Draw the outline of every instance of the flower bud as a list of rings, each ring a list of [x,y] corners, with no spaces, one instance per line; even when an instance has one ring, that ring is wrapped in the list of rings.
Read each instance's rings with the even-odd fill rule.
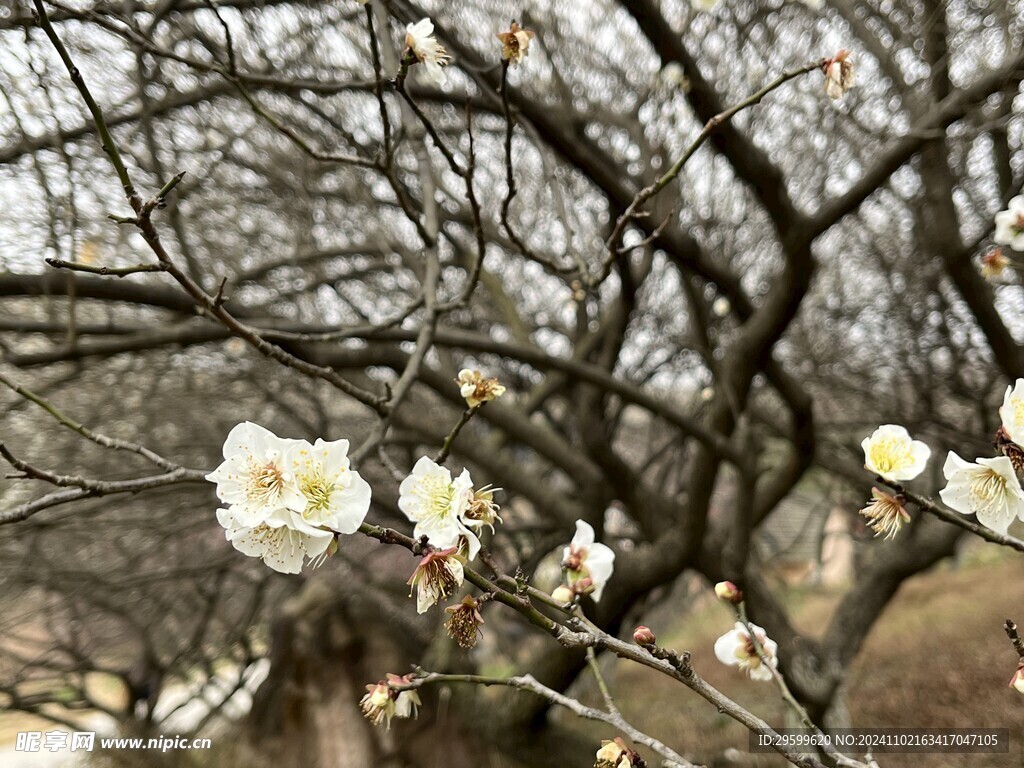
[[[564,604],[574,602],[575,594],[571,588],[565,585],[561,585],[552,592],[552,598],[557,602]]]
[[[633,638],[634,642],[641,646],[650,646],[656,644],[656,637],[652,630],[646,626],[642,625],[635,628],[633,634]]]
[[[594,581],[588,576],[573,582],[572,588],[577,595],[587,595],[593,593],[595,589]]]
[[[1024,694],[1024,661],[1022,661],[1010,682],[1008,686],[1015,689],[1019,693]]]
[[[718,598],[726,602],[736,605],[742,602],[743,598],[742,592],[732,581],[723,581],[715,584],[715,592]]]

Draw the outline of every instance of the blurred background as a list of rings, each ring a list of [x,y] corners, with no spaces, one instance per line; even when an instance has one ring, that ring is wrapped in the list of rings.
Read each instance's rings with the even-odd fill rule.
[[[858,512],[872,495],[859,443],[881,423],[899,423],[933,449],[928,470],[909,487],[936,497],[946,452],[991,457],[1003,389],[1024,372],[1024,258],[994,243],[994,216],[1022,191],[1022,3],[1010,0],[723,0],[709,9],[678,0],[525,1],[71,0],[42,4],[98,104],[143,200],[182,170],[187,174],[153,218],[174,264],[217,305],[203,307],[167,274],[132,271],[157,260],[136,228],[107,218],[132,214],[83,101],[27,0],[0,0],[0,383],[0,440],[14,457],[54,474],[116,483],[146,477],[137,493],[59,488],[5,466],[0,500],[0,766],[65,765],[70,755],[14,751],[19,730],[211,736],[210,752],[96,753],[73,764],[200,766],[588,766],[607,729],[577,720],[522,692],[451,687],[426,690],[420,719],[374,730],[357,707],[365,685],[412,668],[535,676],[592,704],[601,699],[581,653],[566,651],[513,613],[488,606],[480,645],[466,652],[447,639],[440,608],[419,617],[405,583],[416,562],[407,553],[353,535],[323,567],[286,577],[233,550],[216,520],[214,488],[196,472],[156,480],[168,466],[211,471],[230,428],[249,419],[288,437],[350,439],[375,493],[369,519],[410,534],[393,477],[437,451],[465,408],[454,380],[460,368],[478,368],[509,387],[460,432],[447,465],[497,487],[504,522],[488,543],[498,562],[550,592],[576,519],[587,519],[617,554],[615,577],[588,616],[627,639],[638,622],[652,626],[663,644],[691,652],[699,674],[774,724],[787,719],[776,691],[718,663],[711,649],[733,620],[709,587],[725,577],[743,584],[752,618],[780,643],[781,671],[819,724],[1008,727],[1015,737],[1008,755],[886,755],[881,766],[1021,766],[1023,698],[1005,685],[1016,664],[1001,622],[1024,619],[1024,559],[910,507],[913,520],[893,542],[875,538]],[[748,754],[745,730],[666,677],[604,657],[600,662],[624,715],[698,764],[780,766],[775,756]],[[827,97],[820,68],[794,78],[724,123],[621,234],[614,227],[639,190],[669,170],[712,118],[790,70],[830,59],[847,48],[857,85],[839,101]],[[453,60],[441,86],[412,65],[403,96],[394,89],[407,24],[429,15]],[[328,380],[266,356],[268,346],[393,401],[386,421]],[[497,36],[516,20],[536,33],[527,58],[505,71]],[[148,448],[168,463],[93,443],[69,424]],[[217,320],[220,304],[250,335]]]

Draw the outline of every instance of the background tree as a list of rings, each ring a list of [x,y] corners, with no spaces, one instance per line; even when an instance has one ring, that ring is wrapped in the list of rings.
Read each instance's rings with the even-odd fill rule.
[[[362,684],[414,661],[464,672],[505,663],[565,691],[587,666],[583,650],[552,653],[551,639],[490,611],[486,644],[470,655],[451,646],[436,616],[415,617],[405,595],[409,558],[369,541],[345,545],[325,568],[281,579],[229,549],[214,519],[214,496],[204,480],[231,425],[249,419],[288,436],[350,438],[360,472],[374,485],[373,521],[405,530],[394,479],[440,447],[466,407],[453,380],[464,366],[499,377],[510,393],[480,409],[452,443],[449,463],[502,488],[503,524],[490,545],[496,561],[550,590],[559,551],[581,518],[618,551],[616,576],[588,615],[612,635],[630,627],[692,575],[742,583],[751,617],[778,642],[785,679],[818,724],[841,717],[843,680],[867,633],[904,580],[952,554],[965,530],[920,513],[895,545],[873,547],[827,626],[814,638],[797,630],[756,548],[765,520],[796,493],[841,487],[853,512],[870,494],[858,442],[879,423],[897,421],[934,448],[981,455],[997,425],[994,405],[1007,381],[1023,374],[1020,284],[1010,268],[993,288],[975,263],[993,236],[993,216],[1022,187],[1020,3],[922,2],[728,2],[707,13],[670,0],[557,4],[470,0],[460,3],[169,2],[6,3],[0,10],[0,196],[8,213],[0,227],[0,330],[7,387],[2,439],[17,471],[0,486],[5,619],[0,682],[8,709],[108,709],[129,728],[152,728],[171,715],[160,694],[170,688],[218,703],[266,657],[270,668],[250,715],[254,738],[304,746],[286,756],[330,765],[342,747],[365,762],[423,765],[423,742],[455,744],[452,765],[476,765],[486,747],[533,766],[573,764],[593,749],[549,719],[546,700],[511,696],[479,718],[480,694],[456,690],[447,726],[397,740],[357,725]],[[453,59],[445,86],[402,64],[404,26],[428,15]],[[104,138],[32,8],[43,8],[110,126]],[[858,87],[838,103],[824,96],[820,63],[849,48]],[[523,64],[508,68],[495,37],[515,18],[537,33]],[[127,693],[115,705],[96,699],[91,673],[115,675]],[[139,196],[128,201],[102,145],[115,147]],[[79,425],[123,442],[113,451]],[[754,104],[749,97],[804,67]]]

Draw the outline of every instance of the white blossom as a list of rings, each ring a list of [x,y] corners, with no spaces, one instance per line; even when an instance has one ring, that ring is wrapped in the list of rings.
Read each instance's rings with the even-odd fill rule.
[[[865,455],[865,468],[889,482],[899,482],[914,479],[924,470],[930,455],[930,449],[922,441],[912,440],[905,427],[895,425],[882,425],[876,429],[870,437],[864,439],[861,444]]]
[[[349,441],[344,439],[330,442],[318,438],[312,446],[306,441],[299,441],[290,454],[292,461],[291,472],[307,503],[301,512],[303,519],[311,525],[326,528],[342,534],[355,533],[367,514],[371,499],[370,485],[357,473],[351,470],[348,455]]]
[[[771,680],[773,676],[771,671],[764,663],[758,654],[747,628],[742,622],[736,622],[734,629],[717,639],[714,648],[715,655],[722,663],[731,666],[737,666],[748,673],[751,679],[761,681]],[[751,628],[771,667],[776,668],[778,664],[777,651],[777,644],[767,637],[764,629],[750,622]]]
[[[977,459],[976,463],[968,462],[950,450],[943,468],[947,486],[939,492],[942,501],[956,511],[966,515],[975,514],[981,524],[1004,535],[1015,518],[1024,519],[1024,493],[1010,459],[1004,456]]]
[[[563,565],[567,570],[569,585],[579,590],[580,585],[584,587],[583,591],[592,595],[595,602],[600,600],[604,587],[613,573],[615,554],[613,550],[604,544],[595,542],[595,532],[590,524],[582,520],[577,520],[575,534],[571,542],[563,551]]]
[[[285,509],[302,513],[308,501],[301,491],[293,473],[293,457],[300,441],[280,438],[261,426],[246,421],[235,426],[228,435],[223,447],[224,462],[205,478],[217,484],[217,494],[221,501],[230,506],[233,515],[241,525],[251,527],[267,520],[279,510]]]
[[[418,61],[424,64],[428,74],[438,85],[443,85],[446,81],[446,74],[443,68],[449,63],[450,57],[444,47],[433,37],[434,28],[430,18],[425,18],[414,24],[407,25],[405,42],[408,49],[412,51]]]
[[[998,212],[995,216],[995,222],[996,230],[993,238],[995,243],[1008,246],[1015,251],[1024,251],[1024,195],[1011,198],[1007,210]]]
[[[1019,445],[1024,446],[1024,379],[1017,379],[1013,385],[1007,387],[1002,405],[999,410],[1002,425],[1011,440]]]
[[[468,470],[464,470],[454,481],[449,470],[437,464],[427,457],[421,457],[414,466],[411,474],[402,481],[399,488],[399,508],[415,526],[414,537],[426,536],[434,547],[442,549],[460,546],[460,538],[464,538],[469,561],[474,559],[480,546],[478,537],[467,525],[466,516],[474,500],[473,483]]]
[[[282,508],[255,525],[247,525],[240,521],[234,510],[220,508],[217,512],[217,520],[226,530],[226,537],[237,550],[248,556],[257,557],[274,570],[283,573],[300,573],[305,557],[315,558],[323,554],[334,540],[334,533],[307,525],[298,514]]]

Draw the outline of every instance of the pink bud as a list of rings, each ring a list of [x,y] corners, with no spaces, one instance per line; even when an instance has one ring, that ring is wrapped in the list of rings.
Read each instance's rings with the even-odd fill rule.
[[[656,637],[652,630],[646,626],[642,625],[635,628],[633,634],[634,642],[641,646],[648,646],[656,644]]]
[[[716,584],[715,588],[715,592],[718,598],[726,602],[734,604],[738,604],[743,601],[743,595],[741,590],[731,581],[723,581]]]

